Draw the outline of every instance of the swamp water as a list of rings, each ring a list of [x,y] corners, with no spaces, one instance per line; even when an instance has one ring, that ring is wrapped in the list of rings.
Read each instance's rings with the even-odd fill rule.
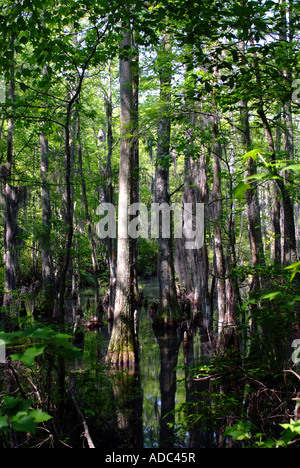
[[[199,362],[201,354],[200,334],[194,333],[192,341],[192,346],[184,347],[183,332],[181,331],[155,336],[149,311],[150,306],[154,298],[158,299],[158,284],[156,278],[139,283],[144,295],[144,304],[141,308],[138,327],[139,345],[139,375],[137,380],[134,384],[137,397],[133,397],[133,401],[128,400],[128,396],[132,391],[124,381],[113,384],[115,398],[119,403],[123,397],[127,412],[118,414],[118,425],[123,435],[123,440],[127,440],[128,446],[137,444],[145,448],[166,447],[186,447],[190,442],[190,435],[181,433],[179,437],[176,433],[176,427],[181,415],[179,408],[188,401],[191,388],[186,373],[186,365],[190,366]],[[94,339],[96,333],[98,343],[94,358],[98,361],[104,361],[110,334],[109,324],[105,323],[98,331],[85,331],[85,343]],[[86,307],[87,295],[83,299],[83,307]],[[123,434],[128,430],[128,436]]]

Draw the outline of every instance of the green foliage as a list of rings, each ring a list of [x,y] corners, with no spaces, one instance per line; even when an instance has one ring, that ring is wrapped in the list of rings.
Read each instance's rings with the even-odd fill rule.
[[[293,281],[296,275],[298,275],[300,272],[300,262],[296,262],[291,265],[286,267],[286,269],[290,274],[290,281]]]
[[[224,435],[225,437],[230,436],[231,436],[234,441],[237,441],[248,440],[251,438],[250,431],[250,424],[247,422],[240,421],[231,427],[229,427],[225,430]]]
[[[291,419],[289,423],[280,424],[278,425],[284,429],[281,433],[281,437],[278,439],[267,438],[264,434],[256,432],[254,428],[248,422],[240,421],[231,427],[227,427],[224,433],[224,437],[232,437],[232,441],[245,441],[243,447],[262,448],[285,448],[300,441],[300,421],[295,421]]]
[[[149,240],[142,238],[138,238],[138,253],[137,266],[139,275],[145,278],[150,277],[156,274],[157,267],[158,249],[157,242]]]
[[[36,327],[29,329],[11,333],[0,332],[1,339],[5,341],[8,353],[7,360],[13,376],[17,377],[17,387],[22,396],[0,394],[0,443],[2,448],[9,444],[9,439],[11,432],[18,442],[29,446],[37,440],[42,444],[53,446],[53,439],[44,438],[45,433],[42,429],[52,432],[51,420],[59,429],[62,423],[65,431],[73,433],[78,423],[74,406],[70,406],[71,396],[65,394],[60,375],[69,376],[70,380],[76,379],[76,398],[80,403],[81,411],[89,422],[90,429],[99,435],[99,446],[112,447],[118,436],[115,418],[115,405],[107,366],[102,361],[105,351],[106,342],[101,335],[92,333],[86,335],[84,351],[73,346],[69,335],[60,333],[49,327]],[[62,433],[54,437],[65,443],[69,436]],[[66,412],[62,422],[59,418],[60,407]],[[9,354],[13,350],[18,350],[18,354]],[[29,433],[37,438],[31,439]],[[66,369],[70,363],[70,370]],[[49,420],[50,426],[46,425]],[[26,433],[26,442],[24,438]]]
[[[48,422],[52,417],[40,409],[33,409],[31,400],[21,400],[19,397],[3,396],[3,403],[1,407],[0,424],[0,432],[6,433],[12,429],[14,431],[34,434],[36,430],[36,425],[43,422]]]
[[[237,199],[237,200],[241,202],[244,198],[245,196],[245,192],[249,189],[251,189],[251,185],[243,182],[239,182],[237,186],[234,188],[233,193],[233,197]]]
[[[290,2],[287,25],[290,30],[285,32],[283,3],[272,1],[215,1],[161,0],[153,4],[128,0],[125,8],[121,1],[97,2],[90,0],[74,0],[64,3],[59,0],[17,0],[11,3],[0,1],[0,74],[8,83],[14,78],[15,96],[1,104],[0,147],[1,179],[6,163],[8,119],[14,119],[12,185],[26,188],[23,199],[19,199],[18,229],[16,253],[18,258],[17,289],[13,293],[15,300],[33,299],[39,306],[42,265],[40,249],[45,229],[41,207],[40,134],[42,130],[49,145],[49,167],[44,185],[49,189],[52,211],[50,245],[55,270],[59,276],[64,256],[66,227],[65,134],[66,124],[70,124],[72,153],[71,182],[75,229],[71,251],[75,278],[81,278],[81,286],[93,287],[91,248],[88,235],[90,225],[94,234],[97,202],[107,195],[108,181],[114,189],[114,204],[117,198],[119,158],[119,102],[118,59],[126,57],[135,49],[119,50],[124,24],[129,22],[140,51],[139,116],[140,200],[148,204],[154,197],[155,169],[158,163],[170,170],[169,192],[181,203],[183,190],[177,191],[187,180],[185,161],[191,159],[197,172],[192,189],[207,203],[206,222],[206,248],[208,255],[207,297],[211,294],[212,316],[216,318],[216,246],[213,235],[215,225],[221,229],[227,280],[232,280],[238,289],[236,327],[242,342],[244,365],[227,356],[195,371],[195,382],[211,380],[210,393],[197,389],[197,399],[184,405],[183,429],[198,426],[222,431],[227,415],[240,421],[225,433],[235,441],[259,446],[290,445],[299,434],[299,426],[292,421],[282,427],[285,432],[281,439],[276,440],[245,418],[244,402],[252,399],[263,416],[259,422],[262,426],[273,408],[271,403],[262,408],[253,395],[257,390],[257,380],[261,379],[265,389],[284,388],[279,377],[283,363],[288,363],[292,331],[299,315],[299,285],[300,261],[283,268],[273,265],[271,207],[262,208],[262,228],[266,266],[252,266],[247,225],[246,195],[256,193],[261,201],[270,190],[270,201],[278,182],[284,183],[286,192],[295,202],[299,201],[299,163],[283,142],[290,131],[286,119],[290,110],[293,117],[293,133],[297,136],[299,107],[291,101],[293,81],[299,70],[299,37],[295,34],[300,12],[298,2]],[[94,351],[103,348],[89,336],[83,354],[72,345],[70,336],[58,333],[54,328],[37,326],[10,333],[0,332],[0,338],[6,342],[11,367],[24,370],[26,376],[38,369],[45,398],[50,400],[43,379],[51,381],[52,375],[45,371],[60,360],[75,361],[84,355],[84,367],[78,378],[80,400],[95,429],[103,416],[112,417],[109,405],[113,405],[105,367],[101,367]],[[1,407],[0,431],[33,432],[37,423],[47,421],[47,417],[33,401],[6,396]],[[140,275],[146,278],[156,274],[159,249],[155,240],[139,239],[137,267]],[[155,161],[159,119],[167,116],[172,124],[171,151]],[[166,63],[173,70],[173,78],[169,106],[163,106],[159,96],[159,77]],[[98,278],[102,286],[108,286],[110,272],[106,246],[97,240]],[[108,118],[106,110],[111,94],[112,166],[108,168]],[[167,31],[172,42],[173,52],[167,56],[160,52],[160,36]],[[223,213],[215,219],[216,201],[210,198],[220,177],[220,197]],[[260,114],[264,109],[276,148],[275,155],[271,149]],[[85,77],[73,108],[70,122],[66,122],[66,112],[85,70]],[[246,149],[245,137],[244,104],[250,119],[251,145]],[[86,183],[89,220],[83,199],[82,177]],[[213,157],[217,153],[220,164],[220,174],[214,174]],[[20,291],[38,283],[37,289],[30,295]],[[3,290],[5,271],[0,265],[0,283]],[[218,122],[219,136],[212,131],[214,117]],[[253,293],[252,288],[254,279],[259,280],[260,289]],[[82,151],[82,175],[79,169],[79,143]],[[197,268],[205,275],[203,258]],[[76,120],[79,115],[81,124],[79,134]],[[4,222],[0,234],[4,237]]]
[[[60,357],[67,359],[75,359],[81,357],[81,351],[73,345],[71,341],[72,337],[67,334],[57,332],[49,326],[44,328],[38,327],[30,328],[12,333],[0,332],[0,339],[4,341],[8,352],[12,349],[16,351],[20,349],[20,352],[10,355],[10,359],[19,361],[30,367],[34,364],[36,358],[44,354],[49,356]]]

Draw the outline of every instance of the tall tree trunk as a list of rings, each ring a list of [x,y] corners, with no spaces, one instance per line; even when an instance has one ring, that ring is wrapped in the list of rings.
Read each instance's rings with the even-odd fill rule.
[[[42,289],[45,297],[44,306],[44,311],[51,316],[54,310],[56,291],[55,284],[55,279],[51,246],[51,220],[52,214],[49,181],[49,143],[42,129],[40,136],[40,167],[41,189],[41,198],[42,218],[43,230],[40,240],[42,267]],[[47,76],[47,65],[45,65],[43,69],[43,77]]]
[[[175,238],[175,270],[179,280],[180,285],[188,296],[192,300],[194,307],[199,305],[199,301],[201,294],[201,290],[200,269],[201,271],[200,261],[201,257],[199,249],[186,249],[185,246],[188,240],[183,230],[183,238]],[[194,133],[197,126],[197,117],[195,113],[191,118],[190,124],[186,132],[186,138],[188,142],[184,165],[184,181],[183,204],[188,203],[195,207],[196,203],[200,203],[200,195],[199,180],[200,176],[199,171],[199,165],[196,156],[193,152]]]
[[[17,313],[14,294],[17,284],[18,262],[17,248],[18,238],[18,233],[17,217],[19,204],[18,199],[20,188],[12,185],[11,177],[12,173],[13,155],[14,125],[13,115],[8,118],[7,143],[6,164],[1,167],[2,196],[4,207],[3,214],[4,220],[4,261],[5,269],[3,305],[7,310],[3,319],[4,325],[6,325],[9,329]],[[8,92],[8,99],[14,102],[15,89],[14,66],[14,57],[11,63],[11,75]],[[11,105],[9,112],[13,113],[13,108]]]
[[[225,281],[226,301],[226,310],[224,327],[223,332],[224,339],[223,344],[223,349],[226,350],[230,349],[239,352],[240,350],[240,337],[237,329],[238,321],[238,308],[241,302],[238,281],[236,276],[231,274],[237,266],[236,245],[235,214],[235,201],[231,199],[229,203],[227,219],[227,228],[228,236],[226,248],[225,265],[225,273],[226,277]],[[235,159],[233,152],[227,162],[229,181],[229,193],[232,193],[233,187],[233,182],[235,167]]]
[[[118,212],[117,269],[116,294],[115,300],[114,321],[108,349],[107,358],[111,363],[117,367],[126,368],[134,367],[137,362],[137,346],[134,328],[133,289],[133,270],[132,266],[133,256],[133,251],[132,240],[129,235],[128,231],[129,217],[128,212],[129,208],[132,203],[132,188],[133,159],[134,157],[132,139],[133,111],[132,70],[131,63],[131,58],[128,54],[131,46],[131,35],[129,31],[125,29],[123,40],[121,43],[121,56],[119,62],[120,100],[120,122],[121,126],[120,133],[121,138],[120,143],[119,193]]]
[[[67,111],[67,115],[65,129],[65,169],[64,180],[66,193],[65,208],[66,236],[65,236],[63,261],[59,276],[59,318],[60,330],[64,332],[65,326],[65,296],[67,276],[71,258],[71,251],[74,227],[73,226],[73,212],[72,189],[72,183],[71,179],[72,169],[72,155],[70,143],[70,124],[72,104],[72,99],[68,104]]]
[[[293,123],[291,105],[291,98],[282,102],[283,120],[283,141],[285,156],[285,160],[293,160],[294,154],[294,144]],[[292,245],[294,241],[293,239],[294,235],[291,232],[291,227],[287,227],[287,223],[290,223],[290,216],[294,216],[294,212],[291,214],[286,212],[291,209],[287,206],[287,202],[283,196],[283,217],[287,216],[288,217],[287,221],[283,220],[283,237],[284,241],[283,254],[283,263],[288,264],[297,260],[296,243],[296,237],[295,240],[295,246]],[[280,11],[281,17],[279,37],[282,42],[289,43],[289,39],[291,39],[292,33],[292,29],[288,35],[287,13],[289,6],[289,1],[285,0],[280,0]],[[292,72],[287,59],[286,63],[288,63],[282,73],[287,83],[292,82]],[[293,177],[291,171],[285,171],[284,176],[286,185],[288,179]],[[287,54],[289,54],[289,49],[287,48]]]
[[[254,269],[260,266],[265,266],[265,262],[262,235],[260,209],[257,185],[252,182],[252,187],[245,192],[247,208],[248,226],[251,253],[252,259],[252,265]],[[250,151],[251,145],[251,137],[248,107],[246,101],[241,101],[242,136],[242,142],[246,152]],[[253,298],[263,288],[263,281],[260,275],[254,271],[250,284],[250,298]],[[255,316],[258,306],[256,302],[249,304],[251,318],[250,319],[250,334],[253,335],[257,330],[257,326]],[[246,175],[249,177],[257,173],[256,163],[252,158],[248,158],[247,164]],[[251,347],[251,336],[250,338],[250,349]],[[244,349],[246,344],[244,341]]]
[[[68,102],[66,107],[65,134],[65,161],[64,183],[66,192],[65,209],[66,231],[64,246],[64,252],[62,265],[59,274],[58,282],[59,286],[59,303],[58,308],[60,329],[64,332],[65,326],[65,319],[64,312],[66,283],[68,270],[71,259],[71,252],[74,229],[73,222],[73,214],[72,185],[72,162],[71,135],[70,131],[73,106],[80,96],[82,86],[88,64],[96,52],[100,39],[99,37],[89,56],[82,67],[82,70],[78,78],[76,85],[76,90]]]
[[[226,316],[226,302],[225,279],[225,265],[223,245],[222,232],[221,227],[223,223],[222,203],[221,199],[222,195],[221,180],[221,168],[222,148],[219,139],[219,132],[217,115],[215,115],[212,120],[212,129],[214,142],[212,150],[213,152],[213,184],[211,196],[213,203],[214,236],[215,276],[216,274],[217,290],[218,318],[218,329],[217,334],[218,342],[218,346],[222,345],[222,341]]]
[[[198,267],[200,271],[199,273],[200,281],[199,290],[200,288],[199,301],[199,308],[203,317],[203,340],[208,341],[210,340],[210,332],[213,320],[213,314],[211,298],[209,288],[209,270],[208,247],[206,236],[207,229],[204,225],[204,239],[203,246],[198,250],[199,260]],[[207,203],[209,198],[209,193],[207,180],[206,157],[206,152],[203,145],[199,158],[198,174],[199,200],[200,203]],[[207,120],[205,116],[204,125],[207,126]]]
[[[77,141],[78,161],[81,181],[82,195],[83,202],[85,213],[85,222],[87,229],[88,233],[88,237],[90,245],[92,264],[93,277],[94,283],[95,309],[95,314],[101,317],[102,313],[102,302],[100,302],[99,288],[98,279],[98,268],[99,270],[98,262],[97,249],[94,234],[92,227],[90,214],[88,204],[86,186],[83,167],[82,154],[80,120],[79,114],[77,113],[76,121],[77,123]]]
[[[42,286],[45,297],[45,310],[48,314],[52,314],[53,312],[55,301],[55,283],[53,261],[51,247],[51,204],[48,173],[49,169],[49,154],[48,141],[42,131],[40,137],[40,143],[41,147],[40,154],[40,165],[41,187],[41,199],[42,215],[43,231],[40,240],[42,267]]]
[[[296,236],[294,214],[294,209],[289,192],[283,179],[276,179],[275,182],[277,185],[282,197],[282,202],[284,221],[284,255],[283,262],[285,265],[297,261]],[[265,113],[263,102],[261,102],[258,114],[261,118],[265,129],[271,154],[271,159],[274,164],[276,161],[276,153],[275,144],[271,128]]]
[[[160,205],[165,204],[170,205],[169,182],[170,139],[171,132],[170,105],[170,94],[172,70],[170,58],[171,47],[166,34],[162,40],[161,49],[159,59],[161,61],[160,68],[160,92],[161,114],[159,122],[157,151],[156,184],[156,203]],[[162,227],[160,221],[158,231],[158,243],[159,249],[157,270],[159,283],[159,308],[155,318],[156,325],[174,326],[181,318],[181,312],[178,304],[175,280],[173,254],[173,244],[172,240],[171,217],[170,218],[170,225],[169,236],[163,237]]]
[[[109,80],[108,93],[105,99],[105,103],[107,123],[107,161],[105,171],[105,176],[107,183],[107,185],[104,190],[105,203],[113,203],[113,198],[112,169],[111,165],[113,148],[112,114],[112,99],[111,76],[111,64],[109,61],[108,72]],[[107,313],[109,321],[113,321],[115,299],[116,279],[116,239],[107,236],[107,246],[109,258],[110,275],[109,294],[108,311]]]
[[[265,265],[261,226],[260,208],[257,188],[257,184],[252,184],[251,189],[246,190],[246,196],[248,220],[250,242],[250,246],[252,255],[252,265],[254,266]],[[243,133],[243,143],[247,152],[250,151],[251,144],[251,140],[249,120],[249,116],[246,102],[242,102]],[[247,177],[249,177],[256,174],[257,170],[255,161],[251,158],[249,158],[247,164]],[[258,283],[258,288],[261,286]]]
[[[282,204],[284,221],[284,243],[283,264],[288,264],[291,262],[296,262],[297,260],[296,238],[295,231],[294,210],[290,195],[286,187],[286,185],[283,179],[276,179],[275,182],[277,185],[282,197]],[[259,95],[259,100],[257,112],[262,122],[265,129],[269,147],[271,154],[271,162],[276,164],[276,148],[272,130],[271,128],[265,112],[265,104],[263,95]],[[258,89],[261,90],[263,89],[261,81],[260,66],[255,52],[254,54],[255,76]]]
[[[273,254],[274,259],[274,263],[281,266],[282,258],[282,250],[281,246],[282,242],[281,225],[281,209],[279,195],[280,197],[280,192],[277,184],[273,184],[273,198],[274,200],[273,205],[272,222],[274,235]],[[275,145],[276,155],[280,150],[281,146],[281,116],[280,114],[278,121],[276,129],[275,140]],[[280,113],[281,115],[281,106],[279,106]]]
[[[138,134],[139,130],[139,53],[138,46],[135,42],[135,36],[133,31],[132,45],[134,52],[132,63],[133,106],[133,151],[134,155],[133,168],[133,203],[139,203],[139,138]],[[133,239],[133,284],[134,300],[137,305],[140,302],[139,293],[137,267],[138,245],[137,239]]]

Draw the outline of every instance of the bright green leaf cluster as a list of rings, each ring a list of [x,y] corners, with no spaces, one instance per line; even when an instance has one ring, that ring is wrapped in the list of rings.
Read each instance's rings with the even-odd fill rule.
[[[247,422],[239,421],[231,427],[227,427],[223,435],[232,437],[233,441],[251,441],[256,448],[286,448],[291,443],[296,440],[300,438],[300,420],[295,421],[290,418],[290,422],[285,424],[279,424],[284,430],[281,434],[281,439],[275,440],[268,438],[264,440],[264,434],[258,433],[251,435],[251,425]]]
[[[3,400],[3,404],[1,408],[0,423],[0,431],[7,432],[11,427],[14,431],[34,434],[36,429],[36,424],[48,421],[52,418],[50,415],[40,409],[31,409],[32,403],[30,400],[22,400],[19,398],[8,396],[4,396]]]

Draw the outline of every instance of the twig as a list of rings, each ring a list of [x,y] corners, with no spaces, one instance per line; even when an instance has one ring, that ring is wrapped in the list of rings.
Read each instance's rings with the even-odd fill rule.
[[[300,377],[295,371],[291,370],[283,370],[283,372],[289,372],[293,374],[300,380]]]
[[[183,183],[169,195],[170,198],[181,189],[184,185],[184,183]]]
[[[83,423],[85,436],[87,440],[89,448],[95,448],[94,444],[91,438],[86,420],[82,412],[81,411],[75,396],[73,392],[71,394],[73,402],[78,413]]]
[[[7,364],[8,368],[15,379],[17,386],[23,399],[27,399],[26,394],[23,390],[19,381],[17,373],[13,367],[12,367],[10,362],[8,360]]]

